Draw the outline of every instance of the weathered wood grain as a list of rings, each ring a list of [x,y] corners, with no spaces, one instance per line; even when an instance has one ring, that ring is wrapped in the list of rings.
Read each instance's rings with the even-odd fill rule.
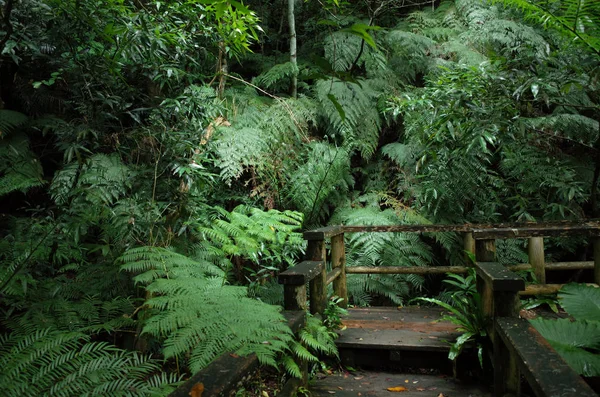
[[[528,239],[528,252],[529,262],[531,265],[537,280],[541,284],[545,284],[546,282],[545,262],[544,253],[544,242],[543,237],[532,237]]]
[[[324,261],[304,261],[290,268],[289,268],[278,275],[278,283],[286,285],[304,285],[319,275],[324,269]]]
[[[336,268],[329,272],[327,274],[326,281],[326,285],[328,285],[333,282],[339,278],[342,272],[342,269],[340,268]]]
[[[355,274],[418,274],[422,275],[433,274],[458,273],[465,273],[468,271],[468,267],[464,266],[430,266],[414,267],[392,266],[380,266],[376,267],[368,266],[354,266],[346,268],[346,273]]]
[[[525,290],[525,283],[523,279],[499,263],[495,262],[477,262],[476,267],[477,275],[483,279],[490,287],[494,292],[508,292],[513,291],[515,292]]]
[[[527,286],[524,291],[520,291],[519,295],[523,296],[536,295],[543,295],[554,294],[558,292],[565,284],[532,284]],[[598,284],[592,283],[586,283],[586,285],[598,287]]]
[[[339,234],[343,233],[343,226],[336,225],[338,226],[329,226],[321,228],[311,230],[303,232],[303,238],[306,240],[324,240],[330,238]]]
[[[476,260],[480,262],[496,262],[496,245],[494,239],[486,239],[484,240],[476,240]]]
[[[344,238],[344,233],[331,238],[331,258],[332,270],[340,269],[340,273],[338,277],[333,280],[333,290],[335,295],[342,299],[339,303],[340,307],[346,308],[348,304],[348,297],[346,271],[346,258]]]
[[[476,240],[487,239],[527,238],[532,237],[554,237],[578,235],[589,236],[600,236],[600,222],[596,221],[586,221],[588,222],[561,224],[532,224],[525,226],[503,227],[473,228],[473,236]]]
[[[321,261],[324,266],[322,271],[315,277],[309,281],[309,294],[310,312],[313,314],[322,314],[326,308],[327,302],[327,288],[326,279],[327,275],[325,266],[326,260],[326,255],[325,242],[322,240],[309,240],[307,248],[306,257],[307,259],[315,261]]]
[[[500,317],[496,319],[496,329],[503,343],[508,348],[509,354],[514,356],[522,373],[537,396],[586,397],[598,396],[587,384],[556,352],[552,347],[525,319]],[[506,366],[507,362],[497,362],[496,367]],[[497,390],[498,396],[504,390]],[[514,378],[515,374],[508,376]]]
[[[469,224],[457,225],[450,225],[438,224],[424,225],[399,225],[377,226],[342,226],[342,231],[347,233],[368,232],[406,232],[417,233],[440,232],[469,232],[472,228]]]
[[[594,269],[594,261],[577,261],[575,262],[549,262],[545,263],[545,271],[566,270],[573,270],[590,269]],[[519,264],[513,265],[506,266],[509,270],[513,271],[519,271],[532,269],[531,264]]]

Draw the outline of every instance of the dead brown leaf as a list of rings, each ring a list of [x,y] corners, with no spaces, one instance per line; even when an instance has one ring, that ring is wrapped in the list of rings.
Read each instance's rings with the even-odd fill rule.
[[[202,395],[204,391],[204,387],[203,383],[198,383],[194,385],[189,393],[190,396],[193,397],[202,397]]]

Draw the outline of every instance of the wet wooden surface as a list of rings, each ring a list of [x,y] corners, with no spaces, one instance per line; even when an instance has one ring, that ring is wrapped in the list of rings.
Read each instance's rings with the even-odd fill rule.
[[[583,397],[598,396],[586,383],[556,352],[550,345],[525,319],[513,318],[497,318],[496,323],[496,328],[502,340],[512,354],[518,356],[518,362],[522,372],[537,396]]]
[[[449,351],[449,344],[445,341],[453,341],[460,333],[456,331],[456,326],[448,321],[439,321],[444,311],[437,308],[426,307],[409,306],[401,308],[391,307],[378,307],[349,309],[349,316],[342,321],[346,329],[340,332],[340,336],[335,343],[341,348],[378,349],[401,350],[439,351]]]
[[[365,397],[390,396],[413,397],[436,397],[441,394],[445,397],[491,397],[490,393],[483,386],[462,384],[453,380],[452,377],[432,375],[410,374],[398,374],[382,372],[375,372],[357,371],[359,372],[335,374],[312,382],[309,388],[312,397],[324,396],[353,397],[360,396]],[[404,388],[395,393],[387,389],[396,387]]]

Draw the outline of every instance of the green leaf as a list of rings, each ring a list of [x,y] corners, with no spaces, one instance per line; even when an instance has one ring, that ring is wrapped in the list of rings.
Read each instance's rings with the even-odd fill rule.
[[[561,299],[561,304],[570,315],[579,320],[584,320],[600,322],[600,288],[586,285],[573,283],[564,286],[559,293],[559,299]]]
[[[344,110],[340,103],[338,101],[336,97],[332,94],[328,94],[327,97],[333,104],[338,112],[340,116],[342,122],[344,122],[346,117],[345,111]]]
[[[378,30],[381,28],[376,26],[371,26],[364,24],[355,24],[350,27],[342,30],[341,31],[349,33],[358,36],[363,39],[366,43],[374,49],[378,49],[377,48],[376,44],[373,38],[368,32],[370,30]]]
[[[531,324],[540,332],[573,369],[579,373],[588,376],[596,376],[600,375],[600,355],[593,353],[583,348],[596,348],[600,347],[600,327],[598,324],[585,321],[578,321],[572,322],[567,319],[556,320],[540,319],[531,320]]]
[[[550,341],[556,341],[569,346],[585,348],[600,349],[600,324],[592,322],[582,321],[572,321],[568,319],[562,319],[554,320],[540,319],[530,320],[534,326],[544,337]]]

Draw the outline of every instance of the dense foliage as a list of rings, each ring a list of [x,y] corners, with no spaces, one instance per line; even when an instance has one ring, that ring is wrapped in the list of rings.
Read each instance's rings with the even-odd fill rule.
[[[385,0],[296,2],[295,8],[276,1],[42,0],[0,0],[0,335],[1,388],[8,395],[142,395],[166,393],[180,377],[197,370],[223,351],[257,352],[265,364],[281,363],[295,375],[294,357],[312,360],[312,351],[333,353],[324,329],[313,322],[299,343],[294,342],[278,309],[282,293],[273,276],[297,261],[304,251],[300,230],[326,224],[448,223],[576,219],[598,215],[598,181],[600,177],[598,3],[579,0],[467,0],[419,2]],[[354,234],[347,242],[348,266],[425,266],[463,263],[460,241],[455,235]],[[361,306],[376,301],[400,303],[429,287],[427,278],[353,275],[348,280],[352,302]],[[498,247],[502,261],[522,257],[522,246],[508,244]],[[296,23],[291,57],[288,28],[294,17]],[[561,247],[572,254],[578,246],[569,241]],[[87,374],[67,388],[74,373]]]

